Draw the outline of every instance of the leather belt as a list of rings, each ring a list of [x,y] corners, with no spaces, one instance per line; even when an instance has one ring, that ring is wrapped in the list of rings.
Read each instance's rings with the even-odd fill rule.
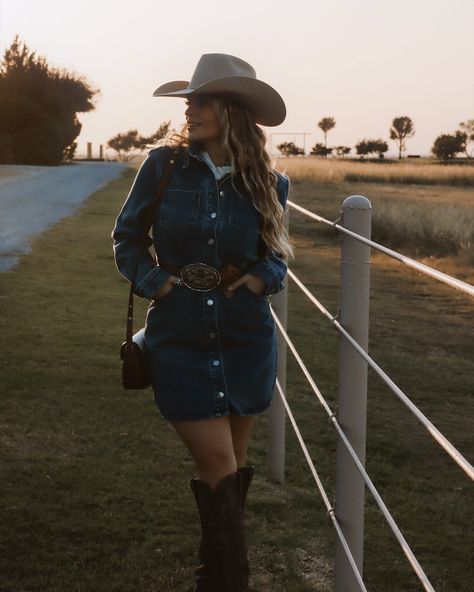
[[[182,283],[191,289],[198,291],[208,291],[216,288],[219,286],[226,286],[245,273],[244,268],[246,264],[240,266],[236,264],[228,263],[218,269],[202,262],[190,264],[182,267],[176,266],[172,266],[159,262],[160,267],[172,274],[177,276],[181,279]]]

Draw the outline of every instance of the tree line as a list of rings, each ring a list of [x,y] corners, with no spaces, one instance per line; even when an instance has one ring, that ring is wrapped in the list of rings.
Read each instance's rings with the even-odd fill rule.
[[[76,115],[95,109],[94,100],[100,91],[94,88],[84,78],[68,71],[51,68],[44,57],[38,56],[16,35],[10,47],[6,49],[0,65],[0,164],[26,164],[55,165],[73,159],[77,148],[77,140],[82,126]],[[464,152],[468,158],[472,158],[471,145],[474,141],[474,120],[460,123],[454,134],[442,134],[435,139],[432,149],[434,155],[444,159],[451,159]],[[142,150],[164,136],[170,128],[170,121],[165,121],[150,135],[140,135],[136,129],[117,134],[108,140],[107,145],[116,151],[120,160],[127,160],[134,149]],[[327,135],[336,125],[335,117],[323,117],[317,124],[324,135],[324,143],[316,143],[311,150],[312,155],[327,157],[330,153],[342,158],[351,152],[351,146],[327,146]],[[393,119],[389,132],[390,139],[398,143],[399,159],[406,148],[406,141],[415,134],[413,122],[408,116],[401,116]],[[388,149],[388,143],[381,138],[362,140],[355,145],[356,153],[362,157],[375,154],[382,158]],[[283,155],[304,154],[304,150],[291,142],[284,142],[276,146]]]
[[[452,134],[442,134],[435,139],[430,151],[433,155],[444,160],[452,159],[462,152],[468,158],[472,158],[474,151],[474,119],[459,123],[459,129]],[[402,152],[406,151],[406,141],[415,135],[414,125],[412,119],[406,115],[393,118],[389,133],[390,139],[397,143],[398,151],[398,158],[402,159]],[[351,152],[351,147],[345,146],[327,147],[327,133],[337,125],[334,117],[323,117],[317,124],[324,134],[324,143],[316,143],[311,149],[310,155],[326,157],[334,152],[336,156],[342,158]],[[364,139],[355,144],[356,154],[363,158],[371,154],[375,154],[380,158],[384,158],[384,153],[388,151],[388,143],[379,137],[378,139]],[[304,155],[304,150],[291,142],[284,142],[276,146],[284,156],[295,155]]]

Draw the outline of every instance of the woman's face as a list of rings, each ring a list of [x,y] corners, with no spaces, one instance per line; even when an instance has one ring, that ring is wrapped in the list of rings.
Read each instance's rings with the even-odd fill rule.
[[[219,140],[221,136],[218,119],[213,107],[212,102],[209,95],[193,95],[186,99],[185,103],[187,107],[185,114],[187,121],[189,137],[190,141],[207,142],[205,141]]]

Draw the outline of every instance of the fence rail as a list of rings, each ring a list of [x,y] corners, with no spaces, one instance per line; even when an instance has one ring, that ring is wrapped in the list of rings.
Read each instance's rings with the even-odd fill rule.
[[[469,295],[474,296],[474,286],[406,257],[371,240],[370,236],[371,204],[364,196],[355,195],[346,199],[343,204],[341,218],[332,222],[290,201],[288,205],[306,216],[334,228],[343,235],[341,275],[341,306],[336,315],[332,315],[289,268],[287,274],[316,307],[331,323],[340,334],[339,367],[339,396],[336,414],[331,410],[286,332],[287,318],[287,277],[284,282],[285,289],[273,297],[271,308],[278,329],[279,351],[278,375],[275,388],[280,397],[274,397],[270,411],[269,478],[283,483],[284,469],[284,442],[285,416],[289,417],[338,536],[336,543],[335,582],[336,592],[355,589],[366,590],[362,577],[364,507],[364,490],[366,485],[373,496],[424,589],[434,592],[433,587],[365,470],[365,440],[367,385],[367,369],[369,365],[421,423],[435,440],[470,478],[474,481],[474,468],[368,354],[368,317],[370,272],[370,248],[374,248],[408,266]],[[331,506],[297,425],[285,395],[286,385],[286,353],[289,348],[338,434],[336,494],[335,509]],[[289,227],[289,207],[284,222]]]
[[[389,256],[406,265],[439,281],[447,284],[474,297],[474,286],[459,279],[449,275],[401,254],[365,237],[353,232],[349,229],[339,224],[340,219],[333,222],[314,213],[302,207],[290,200],[287,201],[290,207],[319,222],[332,227],[339,231]],[[353,197],[364,197],[362,196],[350,196]]]
[[[311,302],[327,317],[336,329],[350,344],[354,349],[371,367],[423,425],[436,442],[440,445],[470,478],[474,481],[474,468],[469,462],[435,426],[411,400],[366,352],[341,324],[337,319],[337,315],[333,317],[329,312],[321,303],[304,285],[293,272],[289,268],[288,275],[292,279],[308,297]]]

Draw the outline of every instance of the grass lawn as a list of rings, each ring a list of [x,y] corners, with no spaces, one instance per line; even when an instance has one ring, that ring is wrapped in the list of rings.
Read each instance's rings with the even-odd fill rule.
[[[131,393],[121,390],[118,352],[124,333],[128,285],[114,267],[110,235],[118,211],[136,173],[131,167],[118,179],[93,195],[75,216],[62,220],[34,241],[32,253],[23,257],[17,269],[1,274],[0,294],[2,345],[0,368],[1,399],[0,588],[3,592],[189,591],[195,569],[199,524],[188,480],[194,475],[193,464],[182,443],[157,412],[150,391]],[[370,353],[454,444],[472,461],[474,448],[472,424],[474,404],[472,381],[472,321],[474,305],[467,297],[375,254],[372,267]],[[472,588],[471,564],[474,529],[472,484],[381,382],[370,372],[369,385],[367,467],[372,478],[438,592],[469,592]],[[331,590],[334,533],[289,423],[287,427],[287,468],[284,488],[266,482],[267,413],[257,421],[249,456],[257,471],[248,499],[247,523],[253,585],[257,591],[326,592]],[[337,396],[337,334],[289,280],[289,332],[332,407]],[[331,311],[337,310],[339,281],[338,238],[292,211],[290,230],[296,246],[296,259],[289,265]],[[405,558],[368,494],[364,575],[368,590],[414,592],[421,589]],[[287,396],[331,498],[334,492],[336,436],[293,359],[289,355]],[[295,185],[291,199],[316,212],[311,195]],[[146,303],[136,298],[138,328],[144,317]],[[339,188],[338,203],[348,194]]]

